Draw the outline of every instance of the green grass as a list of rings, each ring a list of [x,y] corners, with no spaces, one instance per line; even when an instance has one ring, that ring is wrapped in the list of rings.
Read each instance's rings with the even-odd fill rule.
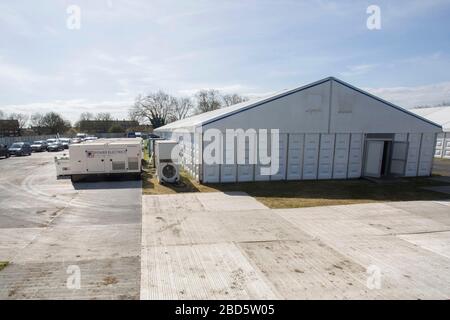
[[[0,271],[7,267],[9,264],[9,262],[7,261],[0,261]]]
[[[308,181],[279,181],[224,184],[214,184],[202,185],[190,178],[186,172],[181,172],[182,183],[178,186],[162,185],[158,183],[154,173],[154,169],[150,169],[144,176],[143,190],[144,194],[168,194],[188,192],[222,192],[239,191],[246,192],[270,208],[291,208],[363,203],[397,201],[430,200],[440,200],[447,199],[449,195],[422,189],[423,187],[442,185],[444,184],[427,178],[406,178],[391,180],[387,182],[377,183],[362,179],[352,180],[330,180]]]

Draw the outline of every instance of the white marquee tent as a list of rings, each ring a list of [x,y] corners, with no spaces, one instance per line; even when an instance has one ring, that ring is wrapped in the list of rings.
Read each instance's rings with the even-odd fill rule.
[[[444,132],[438,134],[436,142],[435,151],[435,158],[443,158],[450,159],[450,106],[441,106],[443,107],[421,108],[411,109],[411,111],[438,124],[442,126]]]
[[[429,176],[431,172],[436,135],[442,131],[441,127],[433,122],[392,104],[333,77],[331,77],[294,89],[281,92],[262,99],[250,101],[195,116],[168,124],[154,131],[163,137],[180,141],[182,148],[182,165],[199,181],[205,183],[256,181],[267,180],[347,179],[364,176],[379,177],[388,175],[403,176]],[[209,129],[216,129],[223,133],[228,129],[279,129],[279,144],[278,151],[279,169],[269,175],[261,175],[262,163],[226,164],[219,163],[205,164],[203,152],[213,140],[205,139],[204,133]],[[250,147],[250,139],[245,139],[246,160],[250,159],[249,152],[261,152]],[[224,154],[230,151],[227,142],[222,140],[220,149]],[[177,133],[178,129],[188,132],[189,143]],[[270,137],[258,135],[258,143],[263,140],[271,141]]]

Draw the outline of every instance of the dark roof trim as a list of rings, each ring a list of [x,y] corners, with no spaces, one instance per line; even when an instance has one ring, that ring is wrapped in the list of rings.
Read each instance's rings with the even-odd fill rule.
[[[347,87],[358,92],[400,111],[405,113],[418,119],[426,122],[441,129],[443,127],[427,119],[405,109],[395,105],[385,100],[349,84],[345,82],[334,77],[329,77],[324,79],[323,79],[301,87],[279,94],[267,99],[248,106],[239,110],[218,117],[218,118],[207,121],[201,124],[201,126],[205,126],[223,119],[240,113],[260,106],[265,104],[279,99],[299,92],[324,83],[330,81],[335,81],[342,85]]]

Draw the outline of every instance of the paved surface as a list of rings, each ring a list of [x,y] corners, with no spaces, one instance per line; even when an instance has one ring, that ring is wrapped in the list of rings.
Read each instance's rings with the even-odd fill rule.
[[[450,202],[404,202],[273,210],[266,208],[244,194],[209,193],[150,196],[143,196],[141,299],[375,299],[412,299],[450,299]]]
[[[118,182],[78,183],[74,185],[68,180],[57,180],[53,161],[54,153],[36,153],[29,157],[0,159],[0,261],[9,261],[10,265],[0,272],[0,299],[62,299],[69,298],[92,299],[139,299],[140,274],[141,186],[140,181]],[[76,273],[78,269],[81,276],[80,289],[69,289],[67,285]]]

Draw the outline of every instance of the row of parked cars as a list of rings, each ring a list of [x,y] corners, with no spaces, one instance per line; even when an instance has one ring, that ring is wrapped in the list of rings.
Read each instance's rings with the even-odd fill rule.
[[[88,137],[86,138],[73,138],[75,139],[65,138],[51,139],[35,141],[33,143],[23,142],[16,142],[9,146],[4,145],[0,144],[0,157],[5,157],[7,158],[12,155],[17,156],[22,156],[31,155],[32,152],[54,152],[61,151],[65,149],[68,149],[70,144],[76,143],[80,143],[86,140],[94,140],[98,138],[94,137]]]

